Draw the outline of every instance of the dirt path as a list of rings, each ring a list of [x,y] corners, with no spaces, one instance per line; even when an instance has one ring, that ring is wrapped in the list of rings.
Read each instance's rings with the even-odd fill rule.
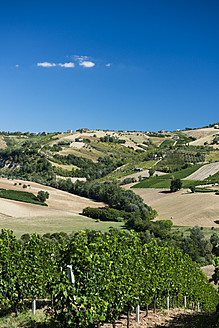
[[[213,175],[219,171],[219,162],[214,162],[216,163],[207,164],[201,167],[196,171],[189,176],[184,179],[185,180],[203,180],[207,178],[211,175]]]

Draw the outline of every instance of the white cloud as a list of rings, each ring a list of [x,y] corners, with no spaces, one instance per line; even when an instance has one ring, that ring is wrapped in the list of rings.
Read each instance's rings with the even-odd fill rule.
[[[104,66],[108,67],[111,67],[111,63],[108,63]]]
[[[78,63],[80,64],[78,65],[85,67],[86,68],[90,68],[95,66],[95,63],[90,61],[82,61]]]
[[[82,56],[74,55],[74,59],[80,62],[90,59],[89,58],[88,56]]]
[[[16,68],[20,67],[20,65],[16,64],[18,65],[15,65]]]
[[[57,65],[55,63],[43,62],[41,63],[37,63],[37,66],[46,67],[54,67]]]
[[[67,68],[74,68],[75,66],[76,65],[72,62],[67,62],[69,63],[62,63],[64,64],[60,63],[58,64],[59,66]]]

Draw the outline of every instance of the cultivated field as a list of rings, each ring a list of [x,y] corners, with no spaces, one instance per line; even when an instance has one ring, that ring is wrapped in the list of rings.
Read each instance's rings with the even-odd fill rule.
[[[172,219],[173,225],[186,226],[194,226],[196,225],[206,227],[218,227],[219,223],[219,196],[212,193],[188,193],[187,191],[183,190],[174,193],[170,193],[168,189],[155,189],[149,188],[145,189],[141,188],[142,189],[132,189],[135,193],[139,195],[143,198],[145,203],[149,205],[153,208],[157,210],[158,214],[158,219]]]
[[[0,135],[0,149],[4,149],[6,146],[6,144],[2,137]]]
[[[204,145],[206,142],[210,144],[216,134],[219,133],[219,131],[216,129],[212,127],[210,128],[204,128],[193,130],[184,131],[184,133],[188,134],[188,135],[197,139],[191,142],[190,141],[190,145],[198,146],[200,145]],[[218,149],[218,145],[214,145],[213,147]]]
[[[216,174],[219,170],[219,162],[217,162],[213,163],[207,164],[201,167],[196,171],[187,177],[183,179],[185,180],[203,180],[207,178],[211,175],[212,175]]]
[[[203,128],[191,130],[183,131],[185,133],[192,137],[196,138],[197,139],[203,138],[209,136],[210,136],[217,133],[217,129],[216,129],[212,127],[208,128]]]
[[[78,214],[87,206],[95,207],[104,206],[104,203],[96,202],[83,197],[81,197],[59,190],[32,182],[17,180],[9,180],[1,178],[0,181],[0,188],[16,190],[24,190],[21,185],[14,186],[15,182],[19,183],[31,184],[28,190],[36,195],[39,190],[49,191],[49,200],[46,201],[48,207],[4,199],[0,198],[0,228],[4,228],[11,229],[19,236],[27,232],[30,233],[34,232],[41,233],[51,232],[50,233],[63,231],[69,233],[73,231],[84,229],[91,229],[105,231],[111,226],[120,227],[122,223],[112,222],[96,222],[93,220],[80,215]]]
[[[149,170],[147,169],[145,170],[144,170],[130,174],[125,176],[121,178],[120,177],[120,181],[122,181],[127,178],[134,178],[138,179],[139,177],[140,176],[145,177],[143,178],[148,177],[149,177]],[[158,176],[166,174],[160,171],[156,171],[155,170],[154,175],[158,175]]]

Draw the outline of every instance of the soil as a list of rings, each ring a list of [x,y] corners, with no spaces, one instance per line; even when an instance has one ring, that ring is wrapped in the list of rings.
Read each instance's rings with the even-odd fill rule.
[[[157,219],[171,219],[174,225],[185,226],[194,226],[196,225],[206,227],[218,227],[219,221],[219,196],[212,193],[189,193],[185,190],[181,190],[174,193],[170,193],[169,189],[141,188],[134,188],[133,191],[142,197],[145,203],[149,205],[157,211],[158,215]]]
[[[34,182],[18,180],[11,180],[0,178],[0,188],[30,192],[36,195],[39,190],[48,191],[49,193],[49,198],[46,202],[48,205],[48,207],[42,206],[16,201],[0,198],[0,215],[7,217],[34,217],[45,216],[49,217],[54,216],[70,216],[81,213],[83,209],[88,206],[93,207],[101,207],[105,205],[104,203],[98,202],[93,201],[87,198],[75,195],[53,188],[39,184]],[[23,184],[30,185],[27,189],[23,189]],[[14,183],[18,183],[15,187]]]
[[[213,175],[219,171],[219,162],[217,162],[213,163],[207,164],[201,167],[196,171],[189,176],[184,179],[185,180],[203,180],[207,178],[211,175]]]
[[[146,312],[144,311],[140,311],[140,320],[138,324],[136,321],[136,315],[132,314],[130,318],[130,328],[137,328],[168,327],[174,328],[181,327],[187,327],[183,325],[182,325],[184,320],[184,322],[188,320],[191,321],[192,317],[192,316],[195,312],[191,310],[187,310],[176,308],[177,309],[163,310],[156,310],[156,314],[151,310],[149,310],[149,314],[146,318]],[[122,316],[119,320],[116,321],[116,328],[127,328],[127,318],[126,316]],[[112,328],[112,324],[104,324],[101,328]]]

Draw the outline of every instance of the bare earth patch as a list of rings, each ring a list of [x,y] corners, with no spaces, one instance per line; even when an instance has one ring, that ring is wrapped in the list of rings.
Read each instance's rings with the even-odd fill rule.
[[[193,130],[182,131],[192,137],[196,138],[197,139],[204,138],[210,135],[210,136],[217,133],[217,129],[216,129],[212,127],[210,128],[204,128]]]
[[[213,175],[219,171],[219,162],[217,162],[213,163],[207,164],[201,167],[196,171],[189,176],[184,179],[185,180],[203,180],[207,178],[211,175]]]
[[[206,274],[205,275],[209,278],[207,279],[211,279],[213,274],[214,274],[215,267],[212,265],[206,265],[208,266],[201,267],[202,272]]]
[[[68,233],[75,231],[88,229],[106,231],[111,227],[119,228],[123,224],[120,222],[96,222],[95,220],[79,215],[85,207],[89,206],[94,207],[104,206],[105,204],[100,202],[96,202],[86,198],[75,195],[56,189],[32,182],[19,180],[9,180],[0,178],[0,188],[15,190],[29,191],[37,195],[39,190],[49,191],[49,198],[46,202],[48,207],[0,198],[0,228],[12,229],[18,237],[25,233],[31,233],[36,232],[40,234],[58,232],[62,231]],[[27,189],[23,189],[22,184],[31,185]],[[16,181],[17,185],[13,186]],[[18,185],[20,181],[22,185]]]
[[[197,145],[195,146],[203,145],[206,143],[211,144],[212,141],[214,137],[218,132],[218,130],[212,127],[213,128],[203,128],[201,129],[184,131],[184,133],[185,133],[192,137],[196,137],[194,138],[198,139],[191,142],[190,141],[190,145]],[[214,148],[219,148],[218,145],[213,145]]]
[[[0,137],[0,149],[2,149],[6,148],[6,142],[2,139],[4,138]]]
[[[155,312],[154,314],[152,310],[149,310],[149,312],[148,317],[145,316],[145,312],[144,311],[140,311],[140,320],[138,324],[136,321],[136,315],[132,314],[130,318],[130,328],[142,328],[163,327],[177,327],[177,325],[175,326],[170,326],[171,322],[177,322],[179,316],[184,315],[190,315],[194,313],[192,310],[187,310],[176,308],[177,309],[163,310],[156,310],[156,314]],[[121,319],[117,320],[116,323],[116,327],[121,328],[126,328],[127,326],[127,320],[126,316],[122,316]],[[101,327],[106,328],[112,328],[112,324],[105,324]]]
[[[48,207],[44,207],[37,205],[24,203],[0,198],[0,213],[14,217],[37,216],[55,216],[53,215],[60,216],[61,213],[66,216],[80,213],[84,207],[89,206],[95,207],[104,206],[104,203],[92,201],[87,198],[71,194],[67,192],[33,182],[18,180],[8,180],[0,177],[0,188],[15,190],[26,191],[32,192],[36,196],[39,190],[48,191],[49,193],[49,198],[46,202],[48,205]],[[22,187],[23,184],[30,185],[27,189],[23,189]],[[18,185],[14,186],[15,181]],[[20,182],[22,185],[19,185]]]
[[[144,177],[142,178],[149,177],[149,171],[150,170],[147,169],[134,173],[131,174],[123,177],[118,180],[122,181],[127,178],[134,178],[138,179],[140,175],[141,176]],[[158,176],[166,174],[160,171],[155,171],[154,174],[155,177],[157,175]]]
[[[188,193],[184,189],[174,193],[170,193],[168,189],[162,189],[142,188],[136,189],[131,189],[143,198],[145,203],[149,205],[153,208],[157,210],[158,215],[157,219],[172,219],[173,225],[186,226],[192,226],[196,225],[206,227],[218,227],[219,221],[219,196],[212,193]]]

